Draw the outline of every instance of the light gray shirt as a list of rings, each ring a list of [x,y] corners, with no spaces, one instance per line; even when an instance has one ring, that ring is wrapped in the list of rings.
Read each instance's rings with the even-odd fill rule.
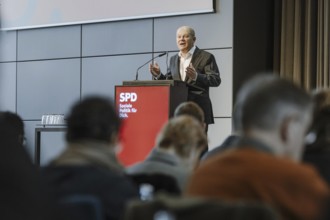
[[[170,154],[160,151],[156,148],[152,150],[152,151],[145,161],[136,164],[125,169],[127,174],[156,174],[156,173],[168,175],[175,178],[181,191],[184,191],[187,181],[191,173],[187,168],[181,165],[179,158],[174,155]]]

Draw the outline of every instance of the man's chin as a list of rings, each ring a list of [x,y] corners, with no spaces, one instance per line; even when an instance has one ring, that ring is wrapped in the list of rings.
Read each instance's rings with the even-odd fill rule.
[[[179,50],[183,52],[187,51],[187,48],[185,47],[179,47]]]

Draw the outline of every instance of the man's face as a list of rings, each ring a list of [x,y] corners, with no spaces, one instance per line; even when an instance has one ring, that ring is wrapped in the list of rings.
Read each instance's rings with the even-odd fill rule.
[[[194,45],[194,43],[196,38],[190,35],[189,30],[185,28],[179,28],[177,32],[177,45],[179,49],[182,53],[187,53]]]

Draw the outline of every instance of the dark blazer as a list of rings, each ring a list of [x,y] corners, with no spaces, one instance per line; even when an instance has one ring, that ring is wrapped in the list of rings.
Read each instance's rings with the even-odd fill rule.
[[[210,158],[212,158],[216,155],[223,153],[225,150],[229,149],[237,144],[240,139],[240,136],[236,135],[231,135],[227,137],[220,146],[218,146],[211,150],[207,152],[202,156],[201,160],[206,160]]]
[[[196,47],[195,51],[192,58],[191,62],[193,66],[197,72],[197,77],[196,81],[189,81],[187,77],[184,81],[186,81],[189,88],[188,93],[188,101],[192,101],[196,103],[203,109],[205,116],[205,124],[214,124],[212,105],[211,101],[209,97],[209,87],[215,87],[219,86],[221,82],[219,70],[216,61],[214,57],[211,53],[207,52]],[[172,56],[170,60],[170,68],[169,72],[165,75],[161,74],[161,76],[157,79],[169,79],[178,80],[182,81],[180,73],[180,59],[177,53],[176,55]]]
[[[42,169],[42,180],[48,187],[48,192],[52,199],[58,201],[68,196],[77,195],[91,195],[100,200],[105,216],[105,220],[116,220],[121,218],[126,204],[130,199],[138,198],[138,193],[137,188],[133,185],[134,183],[126,176],[117,172],[88,165],[84,166],[81,165],[77,166],[72,165],[70,166],[54,166],[50,165]]]

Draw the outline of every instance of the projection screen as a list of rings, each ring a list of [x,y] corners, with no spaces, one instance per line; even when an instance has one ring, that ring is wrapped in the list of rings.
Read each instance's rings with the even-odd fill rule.
[[[111,21],[125,20],[156,17],[160,17],[190,14],[209,13],[214,12],[215,8],[214,4],[214,0],[0,0],[0,8],[1,30],[11,30],[66,25],[88,23]]]

